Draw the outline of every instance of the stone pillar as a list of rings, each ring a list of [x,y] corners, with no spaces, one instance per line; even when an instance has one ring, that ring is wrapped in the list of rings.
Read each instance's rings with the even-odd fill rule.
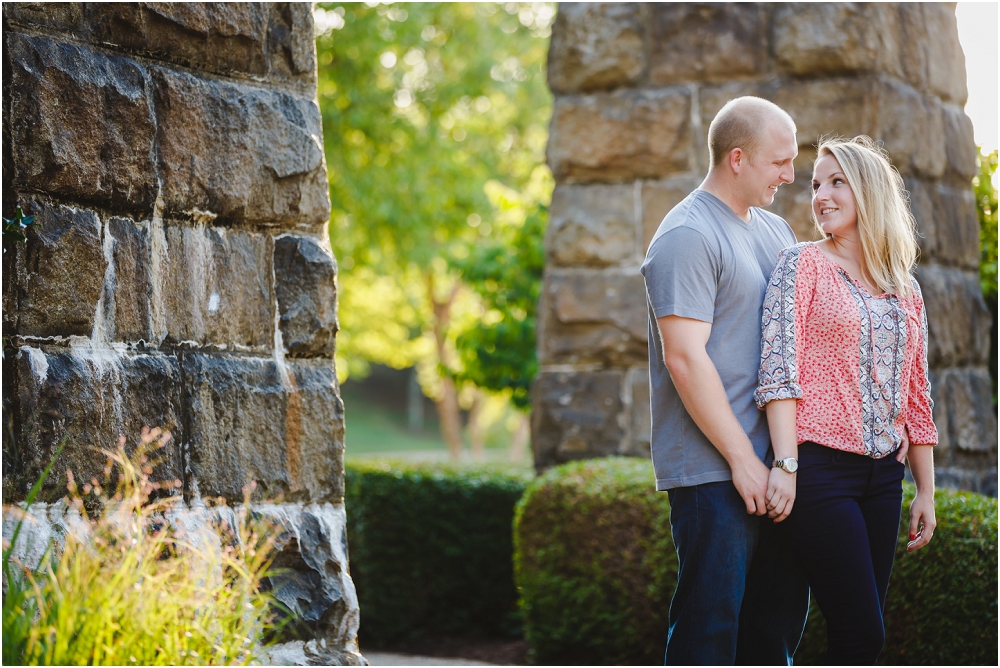
[[[91,448],[113,446],[121,433],[134,443],[144,425],[168,427],[174,438],[153,476],[181,479],[186,500],[207,496],[242,502],[244,484],[257,480],[256,498],[263,512],[284,524],[287,540],[278,562],[293,571],[289,582],[274,581],[277,595],[327,647],[326,662],[357,662],[358,605],[348,570],[343,495],[344,417],[333,365],[336,324],[335,264],[327,238],[329,198],[317,93],[313,22],[309,3],[5,3],[3,7],[3,216],[11,217],[17,204],[37,220],[25,243],[3,243],[4,405],[3,502],[21,500],[63,439],[66,446],[41,497],[50,501],[63,495],[67,467],[82,481],[101,476],[105,458]]]
[[[962,109],[967,96],[965,67],[952,4],[696,4],[561,4],[553,30],[547,75],[555,98],[547,157],[556,179],[546,243],[548,262],[539,310],[539,375],[535,386],[532,439],[538,469],[572,459],[609,455],[648,455],[650,430],[645,288],[638,270],[652,236],[666,212],[701,182],[708,169],[707,129],[716,112],[731,98],[751,94],[770,99],[790,112],[798,125],[800,146],[795,182],[782,188],[772,209],[787,219],[801,240],[817,238],[810,219],[809,184],[817,139],[823,134],[867,134],[882,141],[905,180],[921,233],[920,279],[929,315],[931,376],[941,442],[936,452],[939,484],[997,494],[997,432],[987,369],[990,319],[978,285],[978,223],[970,182],[976,170],[972,126]]]

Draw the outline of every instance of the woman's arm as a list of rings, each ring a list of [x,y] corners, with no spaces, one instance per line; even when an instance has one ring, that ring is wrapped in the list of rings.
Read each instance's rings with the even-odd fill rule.
[[[907,551],[912,552],[928,544],[932,538],[936,525],[936,521],[934,509],[934,491],[933,446],[925,444],[910,444],[908,459],[917,490],[916,495],[910,506],[909,542],[907,546]]]
[[[790,457],[798,458],[796,421],[797,399],[782,399],[770,401],[765,406],[771,441],[775,459],[782,459]],[[772,466],[769,476],[767,491],[767,503],[768,515],[775,523],[783,521],[792,510],[795,497],[797,474]]]

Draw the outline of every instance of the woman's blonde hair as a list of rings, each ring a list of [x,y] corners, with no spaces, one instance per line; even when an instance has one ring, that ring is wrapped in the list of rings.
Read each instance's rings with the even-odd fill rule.
[[[907,195],[902,178],[892,165],[885,150],[868,136],[861,135],[849,140],[839,137],[821,138],[818,148],[817,160],[829,154],[837,160],[855,199],[858,229],[864,264],[863,268],[877,287],[884,292],[894,292],[903,297],[910,297],[912,290],[910,273],[916,264],[919,251],[917,243],[916,224],[909,207]],[[818,229],[822,230],[813,211],[813,220]]]

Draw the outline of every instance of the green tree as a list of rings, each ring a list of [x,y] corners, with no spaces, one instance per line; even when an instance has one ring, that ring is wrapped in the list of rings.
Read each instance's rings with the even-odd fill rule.
[[[998,355],[997,323],[998,293],[997,281],[998,275],[998,210],[997,189],[994,181],[998,162],[998,154],[997,149],[985,155],[980,146],[977,157],[978,174],[973,179],[973,186],[980,220],[980,278],[984,298],[992,316],[990,367],[993,389],[993,402],[995,411],[997,404],[997,377]]]
[[[317,8],[319,87],[332,206],[330,238],[340,265],[342,332],[338,347],[338,368],[347,373],[364,374],[370,361],[402,367],[417,363],[423,388],[437,403],[443,437],[454,454],[462,448],[455,379],[462,373],[462,361],[455,348],[455,338],[486,311],[477,294],[462,283],[457,267],[482,243],[491,243],[495,213],[484,186],[494,181],[520,194],[543,161],[551,103],[544,72],[550,22],[556,10],[552,4],[409,4],[375,5],[323,3]]]

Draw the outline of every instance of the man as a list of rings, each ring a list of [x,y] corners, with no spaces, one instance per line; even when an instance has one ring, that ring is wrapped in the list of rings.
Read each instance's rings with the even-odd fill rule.
[[[650,326],[649,341],[652,420],[652,455],[658,491],[669,491],[672,533],[679,560],[678,583],[670,607],[666,665],[755,663],[790,664],[808,611],[808,587],[790,558],[773,541],[773,520],[766,516],[769,477],[795,475],[782,468],[771,468],[769,435],[765,416],[754,404],[760,349],[762,299],[779,251],[797,241],[786,221],[759,208],[772,204],[777,188],[794,180],[793,161],[797,154],[795,124],[785,111],[764,99],[744,97],[729,101],[713,119],[708,136],[711,171],[700,186],[666,215],[651,243],[641,270],[646,284]]]

